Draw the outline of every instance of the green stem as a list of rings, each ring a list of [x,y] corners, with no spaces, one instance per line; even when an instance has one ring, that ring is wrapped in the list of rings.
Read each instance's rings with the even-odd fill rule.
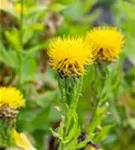
[[[21,74],[22,70],[22,58],[23,44],[23,28],[24,16],[24,12],[23,14],[24,10],[24,0],[21,0],[21,7],[20,20],[20,41],[21,49],[20,49],[18,54],[19,62],[19,68],[18,69],[19,73],[18,71],[19,75],[19,86],[21,89],[21,80],[22,82],[21,78],[22,74],[21,76],[22,72]]]
[[[60,143],[59,150],[64,150],[65,144],[61,142]]]
[[[98,125],[100,125],[103,120],[104,120],[105,116],[104,117],[107,108],[104,104],[102,100],[105,98],[107,101],[107,98],[106,91],[104,91],[104,87],[106,87],[106,82],[108,75],[109,72],[107,68],[106,64],[103,65],[99,63],[97,65],[96,75],[97,74],[99,75],[95,81],[95,88],[97,84],[98,86],[98,80],[102,81],[101,82],[101,84],[99,86],[101,87],[100,90],[97,91],[97,96],[94,98],[96,99],[95,104],[92,111],[92,118],[91,123],[90,121],[87,131],[88,129],[88,135],[86,139],[78,144],[78,149],[85,147],[89,141],[90,142],[93,138],[93,137],[95,130],[96,129]]]
[[[24,12],[23,14],[24,8],[24,0],[21,0],[21,4],[22,8],[21,6],[20,20],[20,42],[22,49],[23,47],[23,24]]]
[[[12,130],[12,126],[11,128],[10,123],[12,121],[8,120],[10,121],[4,119],[0,119],[0,145],[2,148],[10,146],[14,144],[12,137],[12,132],[11,134]]]
[[[59,81],[58,81],[61,93],[63,100],[61,104],[62,104],[62,108],[64,105],[64,117],[65,117],[63,129],[63,135],[61,135],[63,140],[64,141],[60,141],[59,150],[65,150],[67,149],[67,145],[73,140],[78,138],[76,137],[79,136],[75,133],[73,133],[77,131],[78,130],[74,131],[74,128],[77,128],[78,124],[78,116],[76,111],[79,98],[82,85],[82,78],[68,77],[63,79],[59,78]]]

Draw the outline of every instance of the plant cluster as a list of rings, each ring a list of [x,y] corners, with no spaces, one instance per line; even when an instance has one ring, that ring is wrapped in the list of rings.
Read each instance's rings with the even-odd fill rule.
[[[134,26],[130,26],[135,23],[133,0],[129,1],[99,0],[56,0],[0,0],[0,149],[5,150],[11,149],[34,150],[129,150],[134,150],[135,145],[134,141],[135,137],[135,100],[135,84],[134,37],[135,33]]]
[[[108,28],[104,28],[95,28],[86,35],[86,37],[78,38],[69,37],[65,38],[57,38],[51,42],[48,52],[50,59],[50,64],[55,71],[57,71],[58,77],[58,81],[62,99],[61,104],[60,111],[62,116],[61,118],[60,127],[58,128],[58,132],[52,131],[53,135],[59,139],[58,148],[60,150],[75,150],[83,148],[91,141],[96,143],[101,141],[105,138],[107,130],[112,126],[108,125],[102,127],[102,123],[107,114],[107,108],[108,106],[106,102],[108,98],[107,91],[100,91],[100,95],[96,101],[96,106],[94,107],[94,111],[91,117],[90,123],[88,125],[87,133],[86,131],[82,131],[79,122],[79,117],[76,111],[78,103],[79,97],[81,94],[82,80],[86,65],[89,65],[96,62],[96,67],[101,74],[102,82],[103,84],[107,80],[109,73],[108,67],[106,63],[110,63],[118,57],[124,42],[123,37],[120,32],[116,29],[107,27]],[[81,141],[78,140],[79,136],[84,132],[87,136]],[[100,126],[102,129],[98,131],[95,130]],[[105,85],[101,88],[106,88]],[[109,39],[107,38],[112,37]]]

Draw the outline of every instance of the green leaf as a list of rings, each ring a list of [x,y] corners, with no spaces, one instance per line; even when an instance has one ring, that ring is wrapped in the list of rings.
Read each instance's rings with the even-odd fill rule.
[[[0,50],[0,61],[4,63],[8,66],[9,66],[14,69],[17,70],[18,68],[19,61],[18,57],[17,52],[11,49],[7,50],[6,50],[4,46],[0,43],[0,47],[1,45]]]
[[[96,137],[94,139],[95,144],[96,143],[100,143],[102,141],[106,138],[108,133],[112,127],[112,125],[108,125],[104,127],[103,127]]]
[[[19,15],[16,13],[17,12],[11,9],[5,8],[1,8],[0,6],[0,12],[1,10],[9,14],[10,16],[11,17],[15,17],[13,18],[19,20]]]
[[[23,56],[21,61],[21,65],[20,68],[21,66],[21,71],[20,76],[21,80],[20,78],[21,81],[20,81],[22,84],[29,81],[33,81],[35,79],[36,65],[36,61],[34,57],[35,56],[29,56],[25,55],[27,56]]]
[[[130,3],[131,2],[122,1],[118,1],[117,6],[118,4],[118,8],[119,6],[121,10],[122,8],[123,13],[124,11],[127,16],[128,17],[133,20],[135,21],[134,12],[134,4]]]
[[[15,29],[11,31],[6,31],[5,34],[7,41],[8,39],[9,45],[13,46],[11,47],[18,51],[21,51],[22,50],[20,40],[20,31],[16,29]]]
[[[48,47],[48,42],[45,43],[43,44],[44,43],[40,44],[39,44],[30,48],[25,51],[22,52],[27,55],[31,55],[36,52],[44,49]]]
[[[131,127],[135,130],[135,118],[132,118],[128,119],[128,121]]]
[[[44,126],[44,125],[48,124],[48,121],[49,117],[48,119],[50,111],[50,106],[46,106],[48,107],[44,107],[37,115],[32,121],[33,122],[31,122],[35,129],[36,128],[43,128]]]
[[[63,141],[62,137],[56,132],[52,129],[49,130],[52,132],[53,136],[58,138],[62,141]]]
[[[54,3],[56,4],[51,5],[48,9],[55,12],[59,12],[65,9],[66,7],[66,6],[59,3]]]
[[[27,44],[32,38],[34,34],[32,30],[30,29],[32,28],[25,28],[27,29],[23,30],[23,45]]]

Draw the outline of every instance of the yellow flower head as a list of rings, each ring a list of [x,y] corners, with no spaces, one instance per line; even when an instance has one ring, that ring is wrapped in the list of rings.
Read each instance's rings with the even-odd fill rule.
[[[104,60],[105,61],[110,62],[114,60],[119,57],[119,55],[124,44],[124,40],[123,35],[119,32],[117,28],[113,27],[96,27],[89,32],[88,32],[86,36],[86,40],[90,45],[92,49],[92,52],[95,58],[100,60]]]
[[[58,71],[60,75],[65,76],[71,76],[82,75],[84,72],[85,71],[84,66],[85,65],[89,63],[92,63],[92,53],[90,53],[89,49],[89,45],[81,38],[67,37],[69,38],[62,38],[58,37],[53,41],[51,42],[49,47],[48,54],[50,58],[50,64],[54,70]]]
[[[16,109],[21,107],[24,106],[25,100],[24,102],[23,96],[20,91],[15,88],[11,87],[0,87],[0,107],[5,106],[7,106],[11,108]]]
[[[26,14],[28,9],[27,8],[24,4],[23,7],[21,3],[17,3],[15,6],[15,8],[16,12],[20,14],[23,8],[23,13]]]

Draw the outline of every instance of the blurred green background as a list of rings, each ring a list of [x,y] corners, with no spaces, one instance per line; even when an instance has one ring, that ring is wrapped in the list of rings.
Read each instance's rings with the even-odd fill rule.
[[[47,48],[50,40],[57,36],[66,36],[70,35],[77,36],[82,36],[94,26],[105,26],[109,25],[118,27],[125,37],[125,45],[120,58],[115,65],[115,69],[112,75],[112,80],[108,82],[109,97],[108,101],[110,114],[106,119],[104,123],[113,125],[113,128],[109,132],[106,139],[100,143],[103,146],[104,150],[135,150],[135,58],[135,46],[134,42],[135,36],[135,0],[14,0],[10,1],[4,0],[0,0],[0,86],[15,86],[23,91],[26,101],[26,106],[21,110],[17,122],[17,127],[18,131],[24,132],[28,133],[33,144],[40,150],[55,150],[53,146],[55,139],[51,138],[50,127],[57,128],[60,120],[60,115],[57,109],[59,106],[59,97],[60,97],[55,73],[50,68],[48,64]],[[83,93],[80,99],[78,110],[80,123],[81,123],[84,130],[87,125],[92,109],[93,97],[95,96],[97,87],[100,83],[93,84],[93,82],[98,76],[95,72],[95,68],[93,64],[88,70],[84,78],[84,82],[82,91]],[[112,82],[117,81],[115,85]]]

